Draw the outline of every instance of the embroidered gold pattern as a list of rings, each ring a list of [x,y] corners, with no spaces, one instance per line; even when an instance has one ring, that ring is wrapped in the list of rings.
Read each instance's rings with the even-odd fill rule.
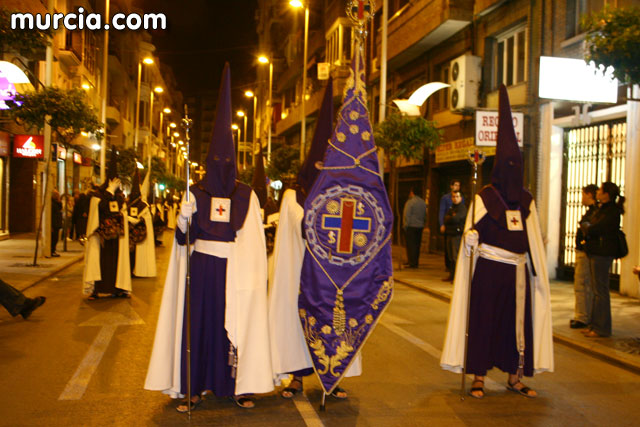
[[[350,318],[348,323],[351,328],[354,328],[358,326],[358,323],[356,319],[354,318]]]
[[[350,119],[355,121],[356,120],[358,119],[360,115],[359,114],[357,111],[353,110],[349,113],[349,115]]]
[[[336,132],[336,136],[339,142],[345,142],[346,138],[346,135],[344,133],[340,132]]]
[[[361,136],[364,141],[369,141],[371,137],[371,136],[370,132],[366,131],[365,131],[363,132],[362,132]]]
[[[335,200],[332,200],[327,203],[326,208],[327,212],[334,215],[339,213],[339,209],[340,207],[339,203]]]
[[[351,133],[355,135],[356,134],[359,132],[359,128],[358,125],[354,124],[351,124],[349,128]]]
[[[362,234],[359,233],[354,236],[354,242],[356,246],[360,247],[364,247],[367,243],[367,237],[363,234]]]
[[[393,279],[389,277],[389,281],[385,281],[379,290],[376,298],[370,306],[375,310],[379,310],[379,304],[387,300],[392,290],[393,286]]]
[[[326,335],[329,335],[331,333],[332,329],[329,325],[325,325],[321,328],[321,332]]]
[[[372,324],[374,319],[373,320],[373,316],[371,314],[367,314],[365,317],[365,320],[366,324]]]

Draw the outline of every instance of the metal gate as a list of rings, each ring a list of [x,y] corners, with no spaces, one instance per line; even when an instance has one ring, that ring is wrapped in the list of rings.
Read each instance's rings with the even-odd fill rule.
[[[593,183],[599,186],[602,182],[609,181],[616,183],[620,188],[622,196],[624,192],[625,157],[626,145],[626,122],[622,120],[602,123],[592,126],[568,129],[564,134],[565,163],[564,168],[564,185],[565,189],[563,202],[564,208],[564,220],[561,240],[563,247],[561,254],[561,264],[565,267],[573,267],[575,262],[575,239],[579,221],[586,210],[582,205],[581,201],[582,187]],[[619,274],[620,268],[620,261],[615,261],[612,268],[612,273]]]

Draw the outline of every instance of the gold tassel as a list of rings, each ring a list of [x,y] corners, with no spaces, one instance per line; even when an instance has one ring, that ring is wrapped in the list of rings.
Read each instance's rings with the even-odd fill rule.
[[[333,310],[333,328],[337,335],[342,335],[346,328],[346,313],[344,307],[344,302],[342,290],[338,290],[335,303]]]

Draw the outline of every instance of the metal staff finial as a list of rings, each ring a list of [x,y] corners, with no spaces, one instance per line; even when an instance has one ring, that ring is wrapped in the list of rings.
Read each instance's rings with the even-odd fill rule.
[[[187,386],[188,390],[187,397],[188,417],[191,418],[192,405],[191,386],[191,299],[190,252],[190,232],[191,218],[188,218],[186,232],[186,276],[185,297],[187,317],[186,336],[187,368]],[[185,117],[182,120],[182,125],[185,129],[186,151],[186,202],[190,204],[190,191],[189,187],[190,177],[190,129],[194,121],[188,117],[188,107],[185,103],[184,110]]]
[[[467,364],[469,324],[471,288],[473,273],[474,247],[472,247],[470,251],[468,287],[466,323],[465,334],[465,341],[462,376],[461,383],[461,400],[464,400],[465,396],[465,384]],[[478,166],[482,164],[486,159],[485,153],[476,148],[473,151],[469,150],[467,159],[473,167],[472,194],[470,205],[472,218],[470,231],[475,229],[475,198],[477,185],[478,171]]]
[[[375,0],[349,0],[347,3],[346,12],[347,16],[354,22],[358,39],[362,42],[367,36],[366,25],[373,17],[375,13]]]

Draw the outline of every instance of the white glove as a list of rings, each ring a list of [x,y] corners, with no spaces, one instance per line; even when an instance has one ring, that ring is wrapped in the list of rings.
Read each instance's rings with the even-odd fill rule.
[[[471,250],[475,251],[477,249],[479,241],[479,233],[475,230],[472,229],[465,232],[463,236],[464,245],[465,249],[465,254],[469,257],[471,254]]]
[[[180,216],[186,219],[187,219],[191,218],[194,212],[195,202],[195,200],[190,200],[192,201],[188,202],[186,200],[181,203],[180,212]]]
[[[180,212],[176,221],[177,225],[182,232],[186,234],[187,224],[187,220],[192,217],[195,210],[195,197],[190,202],[186,202],[186,200],[181,203]]]

